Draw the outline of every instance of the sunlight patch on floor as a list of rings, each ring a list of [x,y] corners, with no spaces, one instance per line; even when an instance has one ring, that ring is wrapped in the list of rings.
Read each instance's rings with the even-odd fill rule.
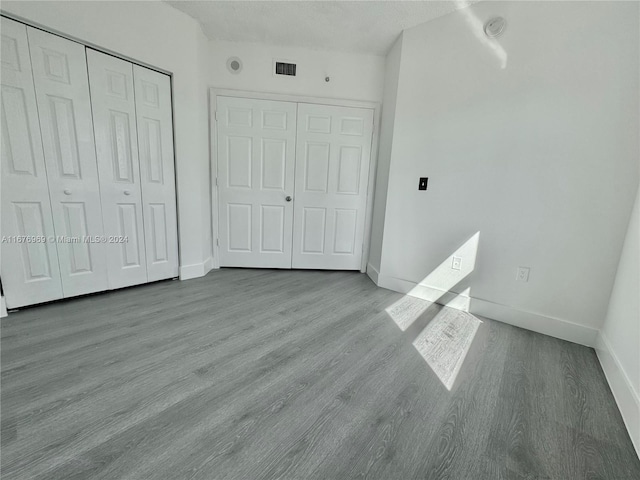
[[[483,322],[474,316],[465,312],[444,308],[435,317],[418,336],[412,343],[446,388],[450,391],[453,386],[478,329]]]
[[[387,314],[406,335],[414,336],[417,331],[421,331],[413,340],[413,345],[446,388],[451,391],[468,355],[480,326],[483,322],[468,312],[470,307],[471,295],[471,288],[462,284],[475,269],[480,234],[479,230],[462,244],[401,298],[385,309]],[[481,334],[476,344],[483,343]]]
[[[434,303],[433,302],[412,296],[406,295],[389,307],[386,308],[386,312],[394,321],[403,332]]]

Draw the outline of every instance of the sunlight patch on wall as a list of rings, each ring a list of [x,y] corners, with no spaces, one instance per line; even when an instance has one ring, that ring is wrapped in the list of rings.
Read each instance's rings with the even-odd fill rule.
[[[439,265],[434,269],[409,292],[406,294],[434,302],[440,300],[445,294],[450,293],[453,288],[475,270],[475,268],[480,232],[477,232],[466,241],[454,252],[450,255]],[[454,256],[461,259],[459,269],[452,268]]]
[[[430,305],[435,302],[468,312],[471,292],[469,287],[458,293],[450,291],[473,271],[475,267],[480,232],[477,232],[471,237],[404,296],[386,309],[387,313],[400,328],[403,332],[428,309]],[[459,269],[452,269],[453,257],[461,258]]]

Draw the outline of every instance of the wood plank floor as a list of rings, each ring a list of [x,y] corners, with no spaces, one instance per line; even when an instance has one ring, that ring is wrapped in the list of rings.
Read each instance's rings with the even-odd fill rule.
[[[385,310],[403,297],[375,286],[364,274],[343,272],[224,269],[188,282],[169,281],[27,309],[2,319],[1,473],[3,479],[337,479],[365,478],[389,480],[422,479],[486,480],[507,479],[640,479],[640,465],[593,350],[483,318],[450,391],[413,344],[428,323],[465,314],[432,304],[403,332]]]

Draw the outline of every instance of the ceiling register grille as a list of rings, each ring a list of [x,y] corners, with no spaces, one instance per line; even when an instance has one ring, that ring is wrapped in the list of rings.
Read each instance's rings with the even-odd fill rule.
[[[296,76],[296,64],[281,62],[275,62],[275,74],[278,75],[292,76]]]

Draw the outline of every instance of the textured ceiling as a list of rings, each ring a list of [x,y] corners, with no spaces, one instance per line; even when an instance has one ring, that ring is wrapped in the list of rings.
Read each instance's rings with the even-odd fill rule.
[[[440,1],[191,1],[180,1],[166,1],[172,6],[186,13],[200,22],[207,37],[213,40],[256,42],[279,45],[306,47],[349,52],[385,55],[401,31],[447,14],[475,2],[462,0]]]

